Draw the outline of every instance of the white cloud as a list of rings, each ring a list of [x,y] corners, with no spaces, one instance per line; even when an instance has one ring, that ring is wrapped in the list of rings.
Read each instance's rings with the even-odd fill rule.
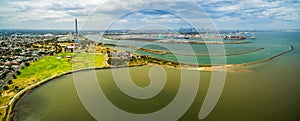
[[[213,0],[212,2],[208,1],[198,2],[202,4],[212,17],[215,22],[220,26],[224,27],[224,24],[232,27],[233,26],[243,28],[245,24],[252,25],[258,25],[256,26],[248,26],[253,29],[260,28],[266,28],[270,25],[275,26],[274,24],[279,24],[275,27],[282,28],[287,27],[285,23],[290,22],[290,25],[296,25],[294,26],[288,26],[294,28],[300,28],[300,25],[298,21],[300,21],[299,14],[300,16],[300,3],[296,1],[268,0],[245,0],[241,1],[233,0],[230,1],[226,0]]]
[[[275,1],[255,0],[245,0],[241,1],[235,0],[198,0],[199,5],[209,14],[214,22],[211,22],[210,19],[202,9],[192,0],[149,0],[84,0],[29,0],[25,1],[21,0],[2,0],[0,4],[0,23],[2,28],[18,28],[22,27],[29,28],[48,28],[73,29],[73,22],[75,17],[79,18],[81,24],[85,23],[82,28],[89,29],[102,29],[106,27],[117,19],[120,19],[116,25],[126,24],[126,27],[136,27],[140,25],[151,24],[164,24],[170,26],[180,26],[184,24],[185,19],[198,27],[202,26],[206,26],[209,28],[213,28],[213,23],[224,26],[227,25],[231,27],[234,25],[237,27],[241,24],[257,25],[261,24],[263,26],[268,22],[282,24],[290,21],[296,27],[300,27],[297,23],[300,19],[300,2],[289,0],[284,1],[280,0]],[[140,9],[156,9],[167,10],[170,14],[163,13],[161,14],[153,12],[136,12],[133,10],[138,10]],[[126,12],[134,12],[121,18],[119,18],[120,16],[125,14]]]

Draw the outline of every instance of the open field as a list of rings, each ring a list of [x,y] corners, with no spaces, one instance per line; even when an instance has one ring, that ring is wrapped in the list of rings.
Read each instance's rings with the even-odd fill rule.
[[[62,53],[52,56],[47,56],[37,61],[30,64],[30,66],[27,66],[20,70],[21,74],[16,76],[16,79],[12,79],[12,84],[8,84],[7,86],[10,87],[6,90],[2,90],[1,94],[2,94],[1,98],[0,99],[0,106],[7,106],[11,98],[18,92],[25,88],[46,78],[48,78],[68,71],[85,68],[92,67],[100,67],[105,66],[104,56],[101,54],[76,53],[75,53]],[[6,108],[2,107],[4,108],[1,108],[0,113],[2,119],[5,114]]]

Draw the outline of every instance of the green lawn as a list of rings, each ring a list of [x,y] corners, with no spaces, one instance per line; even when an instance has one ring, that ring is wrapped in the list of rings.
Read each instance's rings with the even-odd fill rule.
[[[4,93],[8,93],[15,92],[11,94],[13,94],[17,93],[20,90],[30,85],[40,81],[49,77],[69,71],[78,69],[94,67],[101,67],[105,66],[104,56],[101,54],[76,53],[62,53],[52,56],[48,56],[30,64],[30,66],[25,67],[19,71],[22,73],[16,77],[18,78],[11,80],[14,82],[11,84],[6,85],[9,86],[9,90],[3,90],[0,92]],[[7,105],[10,100],[10,98],[14,96],[15,95],[9,95],[11,96],[4,97],[0,96],[0,106],[4,106]],[[4,114],[6,110],[1,110],[0,113]],[[71,56],[72,58],[71,60],[65,57],[67,56]],[[60,59],[56,58],[58,57],[63,57]],[[3,116],[2,114],[1,117]]]
[[[103,67],[105,65],[104,56],[105,55],[99,54],[76,54],[72,61],[73,61],[73,69],[89,68],[92,67]]]
[[[36,62],[33,63],[28,67],[23,68],[25,69],[21,69],[21,75],[20,75],[16,77],[18,78],[13,80],[14,84],[10,86],[12,86],[25,87],[29,85],[42,80],[49,77],[65,72],[73,70],[78,69],[93,67],[101,67],[105,65],[104,58],[104,56],[99,54],[75,53],[77,54],[69,53],[62,53],[55,56],[51,56],[45,57]],[[65,58],[67,56],[73,56],[72,60],[67,60],[69,59]],[[58,56],[63,57],[62,59],[57,59]],[[10,87],[13,88],[15,87]]]
[[[67,58],[57,59],[57,56],[62,56],[72,55],[72,53],[64,53],[54,56],[48,56],[43,58],[36,62],[30,64],[30,66],[26,67],[25,68],[20,70],[21,73],[22,74],[16,77],[18,78],[13,80],[14,84],[11,86],[25,87],[36,82],[40,81],[44,79],[60,73],[72,70],[72,63],[67,61],[69,60]]]

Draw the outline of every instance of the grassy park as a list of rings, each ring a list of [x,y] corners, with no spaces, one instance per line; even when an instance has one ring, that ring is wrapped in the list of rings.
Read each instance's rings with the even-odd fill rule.
[[[56,75],[65,72],[78,69],[96,67],[101,67],[105,66],[104,55],[102,54],[77,53],[61,53],[53,56],[47,56],[42,58],[37,61],[30,63],[30,65],[29,66],[25,66],[20,70],[20,74],[15,76],[17,78],[13,78],[11,82],[7,84],[7,87],[1,91],[0,106],[6,106],[9,102],[12,97],[18,92],[27,87],[42,80]],[[6,109],[6,108],[1,108],[0,111],[1,117],[2,119],[5,113]]]

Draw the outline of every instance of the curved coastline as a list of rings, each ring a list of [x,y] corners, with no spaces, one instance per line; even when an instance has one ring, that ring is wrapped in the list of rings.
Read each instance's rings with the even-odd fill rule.
[[[204,71],[208,71],[206,72],[213,71],[225,71],[227,70],[223,68],[231,67],[235,67],[246,66],[253,65],[265,62],[273,59],[289,52],[293,50],[295,48],[291,45],[290,44],[290,48],[287,50],[275,55],[271,57],[256,61],[252,62],[249,62],[237,64],[233,64],[217,65],[200,64],[197,65],[181,63],[173,62],[174,63],[178,64],[174,66],[166,65],[166,66],[170,68],[179,68],[177,67],[178,65],[183,66],[178,69],[182,69],[195,70]]]
[[[166,51],[155,50],[151,49],[143,48],[139,48],[138,50],[151,53],[156,54],[162,55],[167,54],[172,54],[186,56],[229,56],[238,55],[245,54],[258,51],[261,50],[265,49],[263,48],[257,48],[252,50],[239,52],[232,53],[226,54],[188,54],[178,53],[174,53]]]
[[[108,69],[117,68],[124,68],[131,67],[146,66],[144,65],[138,65],[134,66],[122,66],[112,67],[108,66],[95,68],[87,68],[75,70],[70,71],[55,75],[38,82],[27,87],[20,91],[12,98],[11,99],[6,108],[6,112],[3,120],[8,121],[10,120],[11,114],[13,114],[13,109],[15,105],[22,96],[31,90],[45,84],[50,81],[61,77],[66,75],[74,73],[83,71],[96,70]],[[181,68],[179,68],[175,66],[172,66],[164,65],[169,68],[185,69],[191,70],[210,71],[224,71],[224,65],[225,67],[234,66],[245,66],[252,65],[265,62],[273,59],[280,56],[293,50],[294,48],[291,44],[289,49],[283,52],[268,58],[261,60],[253,62],[244,63],[240,64],[236,64],[220,65],[194,65],[178,63],[179,65],[183,65],[183,67]],[[150,65],[152,64],[147,64]],[[222,68],[217,68],[220,67]]]
[[[265,49],[266,48],[258,48],[251,50],[247,51],[237,52],[226,54],[228,53],[224,54],[186,54],[178,53],[174,53],[167,51],[158,50],[146,48],[132,46],[126,45],[120,45],[108,44],[104,44],[107,46],[119,47],[128,48],[141,51],[150,53],[154,54],[163,55],[168,54],[172,54],[186,56],[231,56],[236,55],[245,54],[258,51]]]
[[[171,39],[169,40],[165,39],[159,40],[161,39],[143,39],[139,38],[141,39],[134,38],[130,39],[131,38],[125,39],[126,38],[122,39],[119,39],[105,38],[106,40],[117,41],[131,41],[148,42],[159,43],[176,44],[248,44],[253,42],[249,41],[231,41],[227,42],[219,41],[196,41],[180,40]]]
[[[265,59],[253,62],[244,63],[240,64],[230,64],[227,66],[245,66],[252,65],[260,63],[265,62],[269,60],[273,59],[287,53],[293,50],[295,48],[291,45],[290,44],[290,49],[287,50],[283,52],[268,58],[265,58]]]
[[[101,67],[97,68],[87,68],[75,70],[70,71],[59,74],[53,76],[42,80],[25,88],[17,93],[16,94],[14,97],[12,97],[6,108],[6,113],[3,119],[3,120],[8,121],[10,120],[10,115],[13,114],[13,109],[15,105],[22,96],[31,90],[40,86],[44,84],[45,84],[50,81],[61,77],[66,75],[74,73],[83,71],[96,70],[108,69],[115,68],[115,67]],[[117,68],[125,68],[123,67],[116,67]]]

